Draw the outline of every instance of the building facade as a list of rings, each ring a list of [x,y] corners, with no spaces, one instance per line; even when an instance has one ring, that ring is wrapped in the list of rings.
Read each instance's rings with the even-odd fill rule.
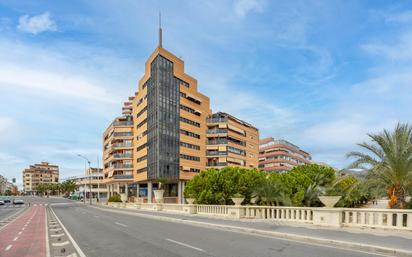
[[[52,165],[47,162],[40,162],[42,163],[32,165],[28,168],[23,171],[23,190],[25,194],[32,194],[32,195],[36,194],[36,190],[37,186],[41,184],[54,183],[59,183],[59,167],[56,165]]]
[[[78,196],[82,197],[86,196],[87,199],[91,197],[96,199],[103,200],[107,198],[107,185],[103,182],[104,178],[103,169],[99,168],[90,168],[86,170],[86,171],[84,176],[75,177],[69,178],[75,182],[77,186],[76,193]]]
[[[258,168],[259,138],[259,130],[250,124],[224,112],[219,112],[211,115],[207,118],[207,137],[206,146],[207,150],[206,154],[207,158],[207,168],[219,168],[227,166],[235,166],[251,168]]]
[[[155,201],[152,191],[158,187],[158,180],[166,180],[164,202],[181,203],[183,198],[184,183],[202,170],[206,169],[206,117],[210,115],[211,111],[208,97],[198,92],[196,80],[184,72],[184,61],[163,48],[159,39],[159,45],[150,56],[145,65],[145,72],[138,84],[138,88],[135,96],[129,99],[131,103],[126,109],[128,113],[116,119],[106,130],[103,136],[104,146],[104,180],[108,187],[108,195],[120,194],[122,198],[130,201],[137,200],[147,202]],[[113,143],[122,143],[122,148],[113,149]],[[124,121],[124,126],[119,126],[119,121]],[[115,132],[124,133],[120,139],[120,134],[114,135]]]
[[[301,149],[297,146],[285,140],[277,140],[271,137],[260,140],[259,147],[259,169],[269,172],[285,172],[289,171],[295,167],[299,165],[311,163],[311,155]]]
[[[133,183],[133,175],[134,171],[133,160],[133,150],[137,140],[134,136],[134,129],[133,131],[134,122],[132,114],[132,106],[134,97],[130,97],[128,101],[123,104],[122,112],[122,116],[115,118],[113,121],[105,131],[103,135],[103,182],[107,185],[107,190],[111,196],[115,193],[125,195],[127,191],[128,184]]]

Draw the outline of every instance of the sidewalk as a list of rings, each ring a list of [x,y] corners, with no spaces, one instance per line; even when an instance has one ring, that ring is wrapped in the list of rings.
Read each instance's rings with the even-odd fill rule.
[[[304,224],[285,222],[263,220],[233,220],[218,218],[207,217],[198,215],[187,215],[178,213],[164,212],[157,212],[153,211],[136,209],[116,208],[100,205],[99,204],[98,208],[134,215],[145,216],[149,218],[156,218],[184,223],[214,227],[221,229],[236,230],[251,233],[272,236],[280,238],[307,242],[354,249],[365,251],[374,251],[379,253],[394,254],[397,256],[412,256],[412,233],[405,231],[393,231],[357,228],[330,228],[320,227],[308,224]]]

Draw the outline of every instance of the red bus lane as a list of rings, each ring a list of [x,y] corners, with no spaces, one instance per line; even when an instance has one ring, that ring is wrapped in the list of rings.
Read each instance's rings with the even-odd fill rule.
[[[31,207],[13,221],[0,230],[0,257],[42,257],[46,256],[46,241],[45,206],[41,205],[36,205]]]

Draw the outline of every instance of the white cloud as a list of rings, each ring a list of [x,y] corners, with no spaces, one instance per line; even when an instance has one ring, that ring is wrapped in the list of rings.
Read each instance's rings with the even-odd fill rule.
[[[396,43],[371,43],[363,45],[362,48],[367,52],[374,55],[378,56],[382,56],[390,60],[401,61],[412,61],[412,31],[408,31],[400,36]]]
[[[45,11],[45,13],[35,16],[24,15],[19,18],[19,23],[17,27],[18,31],[30,33],[36,35],[36,34],[48,31],[57,31],[57,27],[56,23],[52,20],[49,13]]]
[[[258,0],[236,0],[234,4],[234,9],[235,13],[238,17],[242,18],[246,16],[251,12],[262,12],[263,10],[263,2]]]
[[[387,22],[394,22],[403,23],[407,23],[412,21],[412,10],[408,10],[408,11],[401,12],[399,13],[389,14],[383,15],[386,17],[384,17]]]

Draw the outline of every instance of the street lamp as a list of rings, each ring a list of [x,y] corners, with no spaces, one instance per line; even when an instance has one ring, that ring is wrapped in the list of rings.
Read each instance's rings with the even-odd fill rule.
[[[89,193],[90,205],[92,205],[92,198],[91,181],[91,172],[89,175]],[[86,161],[87,161],[89,169],[90,172],[91,170],[91,162],[84,156],[80,154],[77,154],[78,157],[82,158]],[[84,203],[86,203],[86,196],[84,193]]]

